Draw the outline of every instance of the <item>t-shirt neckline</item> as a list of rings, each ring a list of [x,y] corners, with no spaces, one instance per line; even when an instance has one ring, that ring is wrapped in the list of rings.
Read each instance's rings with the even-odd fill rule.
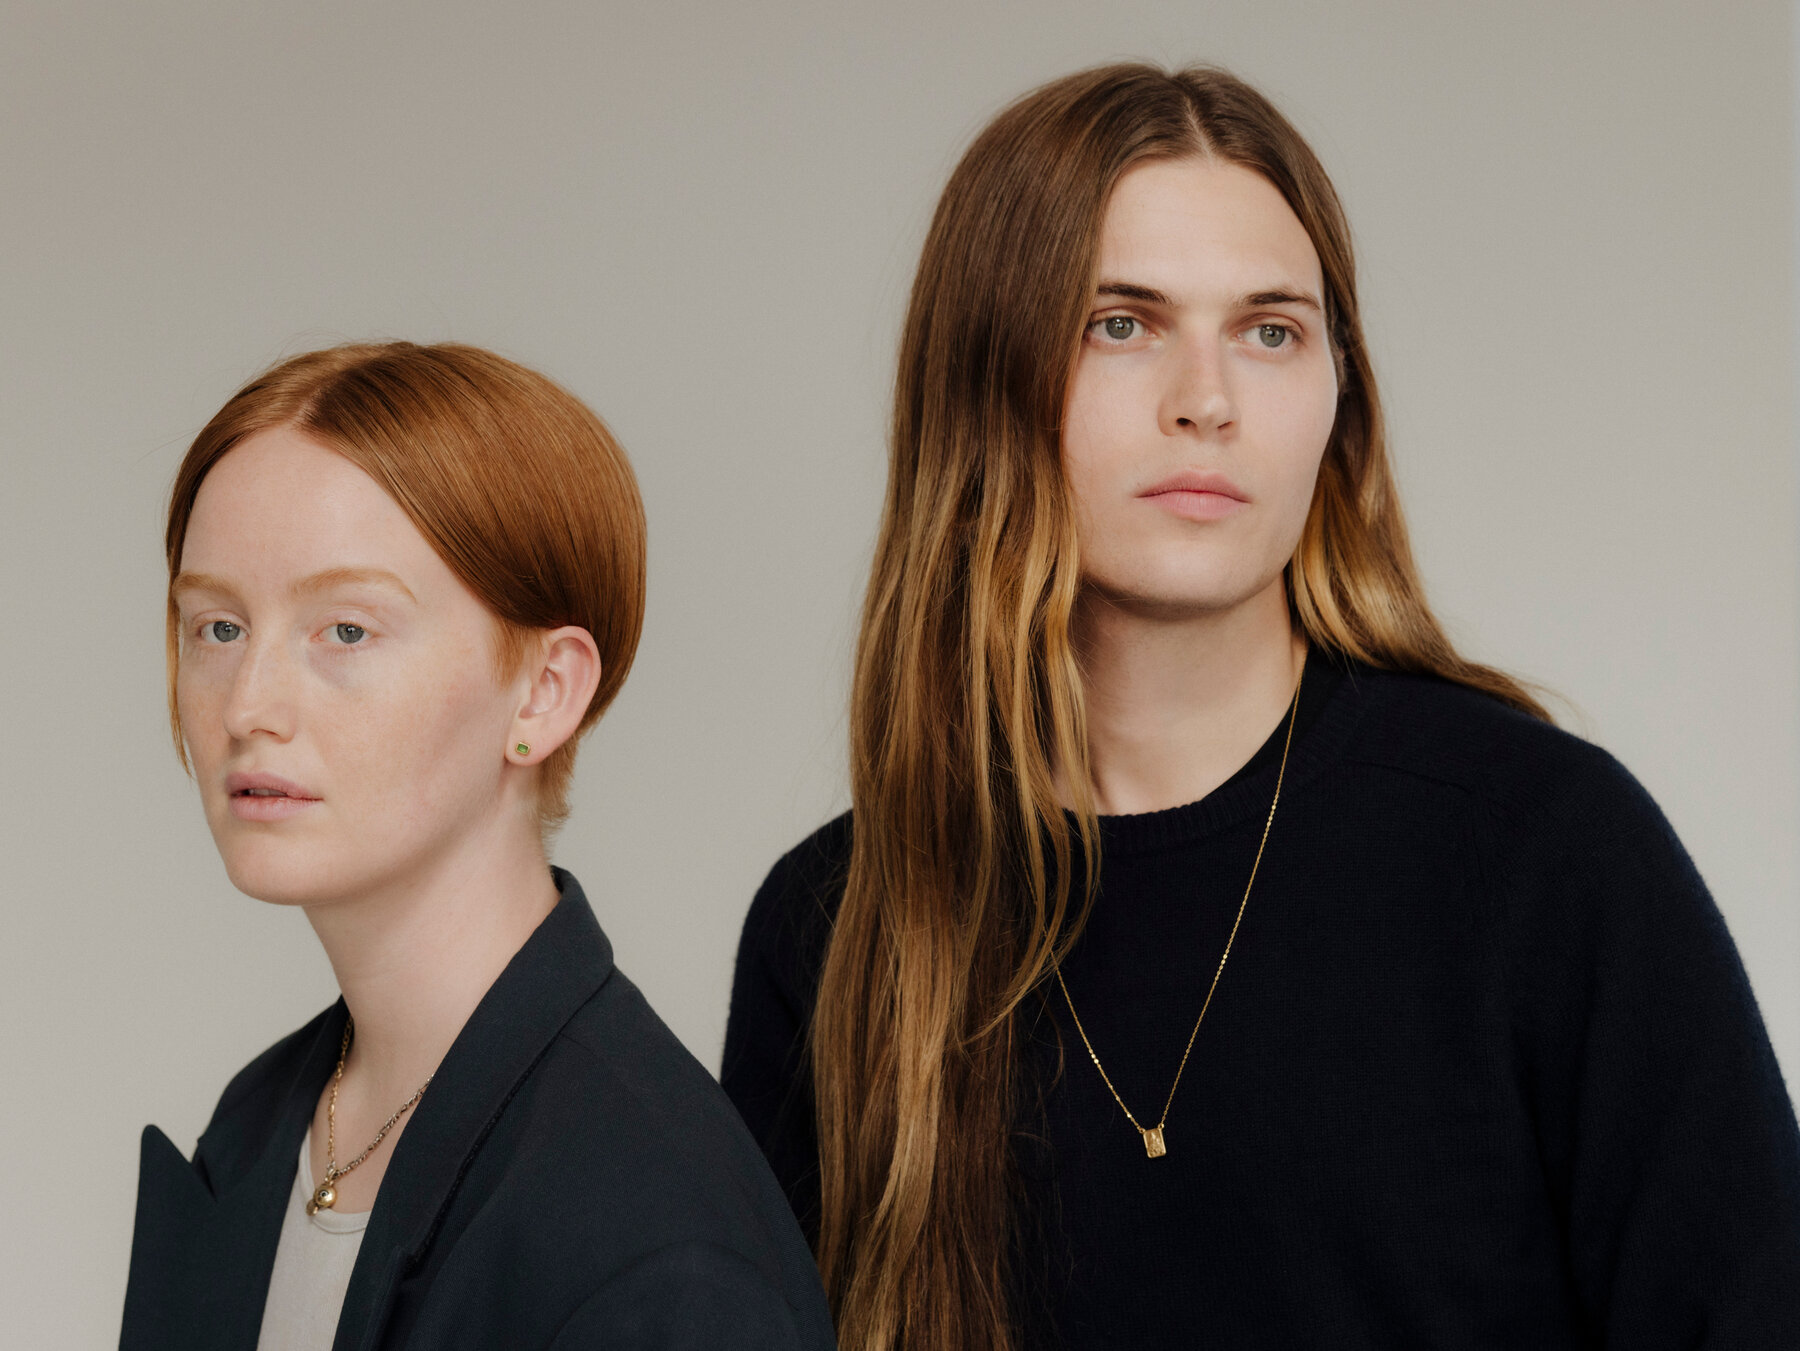
[[[320,1210],[307,1216],[309,1222],[325,1232],[338,1235],[358,1233],[366,1229],[371,1212],[341,1212],[335,1208],[327,1210]],[[310,1124],[300,1146],[298,1169],[304,1195],[310,1197],[316,1186],[310,1164],[311,1129]]]

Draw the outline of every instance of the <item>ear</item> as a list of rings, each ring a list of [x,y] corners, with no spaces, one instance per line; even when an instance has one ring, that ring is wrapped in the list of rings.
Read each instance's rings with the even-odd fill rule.
[[[543,632],[522,674],[529,682],[512,724],[504,757],[515,765],[539,764],[577,733],[601,678],[601,661],[595,641],[588,631],[575,625]]]

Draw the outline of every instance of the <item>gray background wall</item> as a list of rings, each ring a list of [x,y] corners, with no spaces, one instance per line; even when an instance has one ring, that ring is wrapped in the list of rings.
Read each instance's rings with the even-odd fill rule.
[[[0,1159],[6,1160],[0,1251],[11,1345],[103,1346],[116,1336],[142,1123],[191,1145],[228,1073],[334,996],[329,972],[302,919],[234,894],[167,743],[161,669],[159,511],[185,441],[244,377],[279,355],[350,337],[454,338],[495,347],[563,379],[607,416],[637,462],[652,523],[651,613],[635,675],[580,762],[575,814],[556,851],[587,883],[628,969],[700,1058],[717,1065],[736,927],[764,868],[798,836],[841,807],[845,664],[881,486],[883,409],[898,311],[932,200],[966,139],[1005,99],[1046,77],[1114,56],[1225,61],[1278,98],[1335,172],[1361,241],[1368,310],[1420,557],[1437,606],[1471,652],[1541,680],[1574,701],[1573,725],[1617,752],[1665,806],[1730,918],[1791,1078],[1800,1073],[1800,551],[1795,530],[1793,32],[1787,4],[1314,3],[478,4],[0,3],[0,818],[6,940],[0,946]]]

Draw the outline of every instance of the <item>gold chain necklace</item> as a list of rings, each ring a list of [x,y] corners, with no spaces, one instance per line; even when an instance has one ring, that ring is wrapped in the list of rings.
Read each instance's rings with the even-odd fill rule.
[[[385,1123],[368,1146],[355,1158],[341,1167],[335,1162],[335,1112],[340,1084],[353,1032],[353,1020],[347,1019],[339,1057],[333,1079],[328,1110],[328,1165],[322,1181],[306,1204],[306,1213],[310,1216],[334,1206],[337,1198],[334,1183],[365,1161],[380,1144],[402,1115],[419,1101],[434,1076],[430,1076],[419,1088]]]
[[[1106,1073],[1077,1013],[1058,962],[1055,967],[1056,976],[1078,1033],[1105,1085],[1131,1125],[1140,1132],[1149,1159],[1164,1156],[1167,1150],[1164,1132],[1168,1113],[1196,1038],[1226,965],[1253,886],[1278,804],[1296,720],[1305,660],[1296,682],[1276,787],[1257,852],[1239,909],[1198,1018],[1190,1035],[1159,1120],[1154,1126],[1144,1127],[1126,1105]]]

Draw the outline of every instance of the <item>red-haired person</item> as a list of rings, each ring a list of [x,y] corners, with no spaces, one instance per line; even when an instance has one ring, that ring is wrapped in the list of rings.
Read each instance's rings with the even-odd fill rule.
[[[1262,96],[1221,71],[1115,66],[1067,77],[1027,95],[982,131],[949,180],[926,240],[900,347],[887,498],[861,628],[851,709],[852,809],[780,860],[753,904],[740,949],[723,1078],[812,1233],[842,1343],[861,1351],[1136,1347],[1800,1347],[1800,1154],[1793,1111],[1733,945],[1698,875],[1649,796],[1609,754],[1557,729],[1521,683],[1458,655],[1427,607],[1408,549],[1359,316],[1349,234],[1331,183],[1305,142]]]
[[[146,1130],[122,1347],[315,1351],[409,1347],[829,1348],[833,1338],[818,1277],[783,1196],[726,1098],[622,975],[578,883],[548,863],[545,834],[563,818],[576,747],[622,686],[642,627],[646,530],[632,469],[599,418],[548,379],[477,348],[397,343],[320,351],[282,363],[242,388],[198,435],[178,474],[167,521],[169,682],[176,746],[189,763],[230,880],[256,899],[303,908],[331,963],[343,999],[243,1069],[226,1090],[190,1162],[155,1128]]]

